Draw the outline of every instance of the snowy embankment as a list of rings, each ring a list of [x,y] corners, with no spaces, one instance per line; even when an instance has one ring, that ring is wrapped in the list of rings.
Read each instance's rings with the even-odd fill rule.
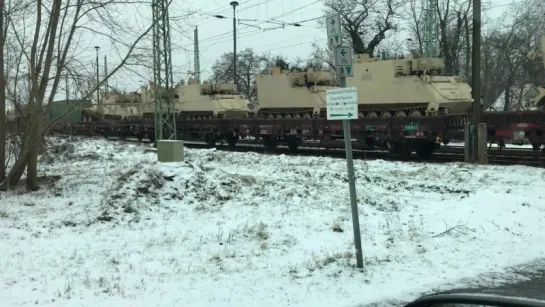
[[[353,242],[345,162],[341,159],[274,156],[206,150],[187,150],[185,163],[159,165],[150,147],[95,140],[74,140],[51,148],[60,156],[54,159],[52,153],[42,156],[41,173],[45,175],[42,190],[30,194],[14,191],[1,195],[0,208],[0,299],[2,306],[288,306],[355,306],[394,298],[406,300],[427,291],[460,285],[464,279],[491,272],[502,273],[505,267],[543,257],[545,202],[545,170],[525,167],[481,167],[459,164],[432,165],[374,161],[356,161],[357,185],[365,264],[361,271],[354,267]]]

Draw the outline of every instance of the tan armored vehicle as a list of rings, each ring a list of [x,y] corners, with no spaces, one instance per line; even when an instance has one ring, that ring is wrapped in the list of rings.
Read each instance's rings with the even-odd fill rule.
[[[278,67],[270,67],[267,74],[258,76],[256,79],[259,107],[257,113],[258,118],[276,119],[287,118],[309,118],[319,116],[325,114],[326,106],[326,90],[338,87],[333,73],[328,71],[314,71],[310,69],[305,72],[294,72],[283,71]]]
[[[234,84],[210,84],[206,83],[202,84],[197,83],[193,78],[186,84],[179,84],[174,88],[173,111],[183,118],[188,119],[236,118],[243,118],[248,117],[249,108],[248,107],[248,100],[240,96],[237,91]],[[147,116],[151,115],[155,110],[152,98],[153,94],[151,85],[150,88],[144,90],[142,94],[144,102],[143,115]]]
[[[187,119],[222,118],[240,118],[247,117],[249,110],[248,105],[249,101],[238,94],[235,85],[226,83],[218,84],[199,84],[194,80],[190,80],[188,84],[182,84],[177,87],[177,91],[179,98],[175,103],[177,109],[182,117]]]
[[[356,87],[358,91],[359,117],[421,116],[428,116],[457,113],[466,113],[472,106],[471,88],[460,76],[445,76],[441,74],[444,69],[444,61],[439,58],[415,58],[408,56],[384,60],[377,60],[365,54],[355,55],[353,68],[354,77],[347,78],[347,87]]]
[[[141,112],[142,100],[140,95],[136,92],[131,93],[109,92],[102,96],[100,101],[92,107],[84,109],[88,112],[104,118],[121,118],[123,119],[127,117],[141,116]]]

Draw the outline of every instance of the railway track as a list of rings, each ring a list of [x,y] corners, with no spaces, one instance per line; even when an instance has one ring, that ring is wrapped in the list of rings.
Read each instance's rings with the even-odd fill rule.
[[[415,154],[405,158],[396,157],[391,155],[386,151],[375,151],[353,150],[354,159],[360,159],[364,160],[369,159],[380,159],[392,161],[399,161],[429,163],[464,162],[464,148],[452,150],[445,148],[433,154],[430,158],[424,159]],[[282,154],[296,156],[319,156],[341,158],[345,158],[345,151],[342,149],[323,149],[307,147],[300,147],[296,152],[290,151],[287,147],[281,148],[280,147],[275,150],[268,150],[260,146],[250,146],[244,145],[236,146],[234,149],[227,146],[220,146],[215,149],[242,152],[255,152],[269,154]],[[509,150],[510,151],[489,151],[488,156],[488,163],[498,165],[522,165],[538,167],[545,167],[545,155],[538,152]],[[198,148],[211,148],[203,144]],[[187,147],[194,146],[189,143]]]
[[[235,152],[253,152],[261,154],[267,154],[276,155],[283,154],[289,156],[317,156],[339,158],[345,158],[345,153],[344,149],[340,148],[333,149],[323,148],[319,144],[307,146],[307,143],[294,152],[285,146],[279,146],[273,150],[264,148],[262,145],[246,142],[242,142],[233,148],[226,145],[219,144],[214,147],[202,142],[184,141],[184,145],[189,148],[194,148],[209,149],[214,148],[221,150]],[[374,150],[353,150],[353,155],[354,159],[367,160],[379,159],[391,161],[399,161],[425,163],[435,163],[464,162],[464,147],[442,147],[429,158],[424,159],[413,153],[410,157],[401,158],[393,156],[386,151]],[[525,148],[517,149],[502,149],[501,151],[496,148],[488,149],[488,163],[495,165],[521,165],[537,167],[545,167],[545,154],[542,152],[536,152]],[[125,142],[139,142],[136,140],[126,139]]]

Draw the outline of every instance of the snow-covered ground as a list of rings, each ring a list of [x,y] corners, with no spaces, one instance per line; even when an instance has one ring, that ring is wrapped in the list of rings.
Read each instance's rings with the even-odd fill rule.
[[[505,148],[510,149],[531,149],[534,147],[530,144],[525,144],[521,145],[511,144],[507,143],[506,145],[505,143]],[[447,145],[443,145],[441,146],[450,147],[464,147],[466,143],[462,142],[452,142]],[[486,145],[492,148],[497,148],[500,146],[496,143],[494,143],[492,144]]]
[[[340,159],[278,156],[187,149],[184,163],[159,164],[153,151],[147,146],[97,140],[77,140],[60,143],[42,157],[41,172],[45,176],[42,190],[29,194],[17,191],[2,194],[0,204],[0,306],[266,306],[356,306],[391,299],[411,300],[423,292],[462,285],[466,279],[487,273],[503,273],[505,267],[545,257],[545,170],[526,167],[475,166],[460,164],[431,165],[375,161],[356,161],[357,184],[365,266],[364,270],[356,270],[345,161]]]

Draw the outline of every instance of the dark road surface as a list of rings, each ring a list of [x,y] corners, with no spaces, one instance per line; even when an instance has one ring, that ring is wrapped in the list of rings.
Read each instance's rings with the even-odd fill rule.
[[[474,288],[470,289],[462,289],[466,292],[477,293],[489,293],[510,296],[517,296],[545,300],[545,267],[540,267],[542,268],[532,272],[522,271],[521,275],[530,279],[514,283],[510,283],[495,287]]]
[[[537,261],[516,267],[508,268],[504,274],[494,274],[482,275],[475,279],[464,281],[467,287],[441,287],[441,289],[434,289],[428,293],[423,293],[416,295],[414,299],[420,296],[437,292],[452,290],[458,292],[496,294],[496,295],[515,296],[528,298],[545,300],[545,258]],[[361,305],[357,307],[367,306],[371,307],[386,306],[402,306],[409,302],[396,300],[389,300],[366,305]]]

